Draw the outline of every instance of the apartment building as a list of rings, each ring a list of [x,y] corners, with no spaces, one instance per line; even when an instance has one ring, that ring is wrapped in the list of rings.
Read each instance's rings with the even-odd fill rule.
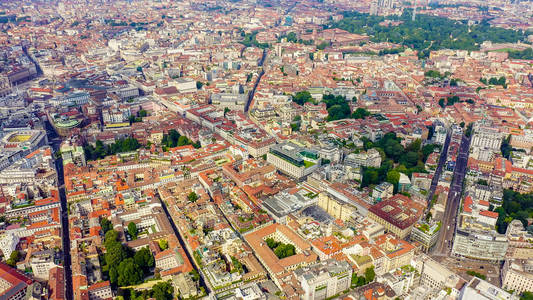
[[[506,260],[503,266],[501,275],[503,288],[507,290],[512,290],[521,293],[525,291],[533,291],[533,262],[532,258],[527,260]]]
[[[458,229],[454,238],[452,253],[460,256],[475,259],[494,261],[500,261],[504,259],[508,248],[508,240],[506,236],[499,234],[494,231],[490,231],[470,229]]]
[[[353,272],[351,266],[345,261],[338,261],[334,259],[329,259],[320,263],[302,268],[295,271],[295,273],[301,283],[304,293],[301,298],[303,300],[321,300],[332,297],[337,294],[350,288],[352,273]]]
[[[272,146],[267,154],[267,161],[275,166],[277,170],[299,180],[315,171],[320,166],[321,160],[320,156],[316,151],[302,147],[291,142]]]

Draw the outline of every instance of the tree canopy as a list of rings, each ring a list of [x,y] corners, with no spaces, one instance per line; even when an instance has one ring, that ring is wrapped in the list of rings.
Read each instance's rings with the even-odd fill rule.
[[[196,143],[184,136],[181,136],[176,130],[172,129],[167,133],[169,134],[163,134],[163,138],[161,143],[164,148],[170,148],[183,146],[188,145],[193,145],[193,147],[198,148],[201,146],[199,142]]]
[[[121,287],[125,286],[134,285],[141,283],[144,277],[150,273],[150,269],[155,265],[155,261],[153,255],[150,250],[146,247],[136,252],[121,243],[118,239],[118,232],[112,229],[106,232],[104,242],[105,250],[104,259],[105,267],[108,271],[109,279],[112,285]]]
[[[499,215],[496,224],[498,232],[502,234],[506,232],[508,224],[513,220],[516,219],[520,220],[525,228],[528,224],[527,219],[533,217],[533,193],[523,194],[509,189],[505,189],[503,195],[503,201],[502,206],[495,209],[495,212],[498,212]]]
[[[292,101],[295,102],[300,105],[304,105],[307,102],[314,102],[314,101],[311,95],[308,91],[299,91],[301,92],[297,92],[296,94],[292,96]]]
[[[128,232],[132,238],[133,240],[137,239],[138,231],[138,229],[135,223],[134,222],[130,222],[127,227]]]
[[[413,22],[412,17],[412,10],[405,10],[401,16],[377,16],[355,12],[345,12],[342,20],[330,23],[327,27],[344,29],[352,33],[365,34],[371,36],[371,41],[378,42],[390,42],[400,44],[418,50],[420,58],[428,56],[430,51],[445,49],[480,50],[480,44],[487,40],[496,43],[514,43],[518,41],[527,41],[527,32],[518,31],[491,26],[486,19],[477,25],[469,26],[466,21],[459,21],[441,17],[424,14],[418,14]],[[403,22],[396,26],[383,26],[379,24],[385,20],[395,20]],[[517,56],[522,54],[512,54]]]
[[[109,155],[113,155],[119,153],[133,151],[141,147],[141,145],[136,138],[129,137],[127,138],[118,140],[114,143],[109,145],[104,145],[102,141],[97,140],[94,146],[87,144],[83,147],[86,159],[89,160],[95,160],[104,158]]]
[[[279,242],[278,242],[271,238],[266,238],[266,242],[269,248],[273,250],[275,255],[280,259],[282,259],[293,255],[296,254],[294,245],[290,244],[286,244]]]
[[[364,150],[375,148],[382,154],[382,162],[380,168],[367,167],[363,168],[361,186],[364,187],[374,184],[378,184],[387,181],[394,184],[396,191],[399,178],[399,173],[403,173],[410,177],[413,172],[426,172],[424,164],[431,153],[441,146],[434,144],[428,144],[421,147],[421,142],[418,138],[406,147],[402,146],[401,139],[397,137],[395,133],[389,132],[373,144],[368,138],[362,138]]]

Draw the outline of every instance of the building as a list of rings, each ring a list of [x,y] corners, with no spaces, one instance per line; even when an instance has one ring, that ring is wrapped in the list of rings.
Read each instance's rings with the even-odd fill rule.
[[[401,239],[405,239],[410,233],[414,225],[419,219],[423,212],[424,207],[420,204],[403,195],[398,194],[390,198],[374,205],[369,208],[368,217],[371,219],[384,226],[387,231],[393,233]]]
[[[50,270],[58,266],[54,263],[54,251],[50,250],[46,250],[33,253],[30,261],[30,265],[33,273],[33,275],[36,279],[45,280],[49,279]]]
[[[274,223],[251,232],[247,233],[244,237],[260,261],[266,269],[277,286],[281,288],[282,284],[279,279],[287,274],[288,272],[304,266],[309,265],[317,261],[318,257],[312,250],[309,243],[285,225]],[[294,245],[295,249],[295,254],[281,259],[277,257],[273,250],[269,248],[266,241],[269,237],[275,240],[275,241]]]
[[[37,130],[18,130],[14,131],[11,131],[5,135],[0,139],[0,170],[5,169],[19,159],[41,147],[47,145],[48,141],[45,131]]]
[[[10,257],[11,253],[15,250],[17,245],[19,241],[19,237],[16,235],[10,232],[6,232],[0,235],[0,251],[5,258],[6,258]]]
[[[501,275],[502,281],[502,287],[506,290],[512,290],[516,292],[521,293],[525,291],[533,291],[533,258],[528,260],[506,260],[503,266]]]
[[[372,148],[365,152],[361,152],[356,154],[352,153],[347,156],[344,161],[345,164],[356,167],[362,166],[367,167],[372,167],[379,168],[381,164],[381,155],[376,149]]]
[[[444,145],[447,135],[447,131],[445,127],[439,125],[435,128],[434,139],[435,143],[442,145]]]
[[[109,300],[113,299],[113,294],[110,283],[109,281],[102,281],[91,285],[87,289],[89,297],[89,300]]]
[[[507,252],[506,259],[529,259],[533,257],[533,235],[524,229],[523,225],[520,220],[514,220],[510,222],[507,228],[506,235],[509,242],[509,246]]]
[[[441,226],[441,222],[436,222],[430,223],[423,221],[419,221],[421,222],[416,223],[413,228],[410,236],[411,240],[421,243],[423,251],[427,252],[435,245],[438,239]]]
[[[313,150],[304,148],[290,142],[272,146],[267,154],[267,161],[275,166],[277,170],[290,176],[298,180],[303,178],[315,171],[320,165],[321,159],[318,153]]]
[[[348,221],[357,210],[355,206],[349,203],[344,202],[332,196],[327,192],[321,192],[318,197],[318,205],[334,218],[344,221]]]
[[[452,254],[474,259],[494,261],[500,261],[504,259],[508,248],[508,241],[506,236],[493,231],[475,230],[474,229],[468,230],[458,228],[456,232],[453,243]]]
[[[477,147],[478,148],[486,149],[494,151],[500,151],[501,143],[502,143],[503,135],[499,132],[497,128],[493,127],[483,126],[478,126],[474,129],[474,133],[472,137],[471,146],[473,148]]]
[[[384,182],[376,186],[372,192],[372,197],[375,203],[381,202],[383,200],[387,199],[392,196],[393,196],[394,189],[394,185],[388,182]]]
[[[65,285],[64,272],[63,267],[55,267],[50,270],[48,283],[49,289],[49,299],[54,300],[65,300]]]
[[[31,293],[31,286],[33,281],[27,277],[23,275],[16,270],[5,264],[0,261],[0,299],[11,300],[20,300],[25,299],[28,293]]]
[[[175,291],[178,292],[181,298],[184,299],[195,297],[198,295],[198,290],[196,287],[196,285],[189,274],[184,273],[180,273],[180,274],[173,276],[173,278],[172,283]]]
[[[211,99],[211,103],[221,109],[227,108],[231,110],[238,110],[243,111],[248,99],[248,94],[220,93],[218,94],[212,94]]]
[[[65,141],[67,142],[62,143],[60,148],[61,156],[63,160],[63,164],[65,165],[69,163],[73,163],[78,166],[85,166],[86,164],[86,160],[84,151],[82,146],[70,143],[70,141]]]
[[[301,284],[305,294],[300,299],[307,300],[320,300],[332,297],[350,288],[352,273],[352,267],[345,261],[338,261],[334,259],[328,259],[317,264],[309,266],[296,270],[295,272]]]
[[[413,266],[417,269],[420,274],[420,284],[431,289],[441,290],[446,287],[454,287],[458,285],[456,284],[462,280],[459,276],[428,256],[423,254],[418,256],[413,259]]]
[[[464,286],[459,295],[458,299],[461,300],[518,300],[519,297],[511,294],[493,285],[488,282],[478,278],[474,277]]]
[[[192,79],[188,78],[178,78],[172,83],[178,90],[181,93],[187,93],[196,92],[197,90],[196,82]]]

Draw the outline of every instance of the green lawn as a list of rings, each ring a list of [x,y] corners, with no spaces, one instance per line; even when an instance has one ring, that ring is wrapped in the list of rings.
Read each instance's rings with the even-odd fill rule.
[[[304,164],[305,168],[308,168],[313,166],[314,165],[316,164],[314,163],[309,161],[305,161],[304,159]]]

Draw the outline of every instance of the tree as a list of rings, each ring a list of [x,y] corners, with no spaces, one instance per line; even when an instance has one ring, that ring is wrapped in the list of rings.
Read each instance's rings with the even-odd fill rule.
[[[533,292],[526,291],[521,294],[520,300],[533,300]],[[527,48],[530,49],[532,48]]]
[[[311,95],[308,91],[301,91],[299,92],[298,92],[292,97],[292,101],[298,103],[296,104],[302,105],[307,102],[313,102],[313,99]]]
[[[187,197],[190,202],[196,202],[198,199],[199,198],[197,194],[193,191],[191,191],[188,195]]]
[[[135,253],[133,258],[134,258],[135,263],[144,271],[144,275],[149,273],[149,268],[153,267],[155,263],[154,257],[152,253],[148,248],[149,247],[144,247]]]
[[[370,116],[370,112],[363,108],[357,108],[353,114],[352,113],[352,118],[357,119],[364,119],[368,116]]]
[[[152,292],[151,290],[152,297],[156,299],[157,300],[172,300],[173,298],[174,287],[168,282],[160,282],[158,283],[152,287]]]
[[[9,266],[14,267],[16,266],[16,264],[20,258],[20,254],[17,250],[13,250],[15,251],[12,251],[9,258],[6,262]]]
[[[132,238],[133,240],[137,239],[138,231],[138,229],[135,223],[134,222],[130,222],[128,225],[127,230],[128,228],[128,232]]]
[[[106,218],[102,218],[100,221],[100,225],[104,234],[106,234],[109,230],[113,229],[113,224]]]
[[[118,272],[116,268],[117,267],[110,267],[109,270],[108,275],[109,273],[109,279],[111,283],[111,284],[116,285],[118,282]]]
[[[406,161],[408,169],[410,167],[416,166],[416,165],[418,161],[418,153],[416,152],[408,152],[406,156]]]
[[[117,282],[119,286],[126,286],[139,284],[143,278],[143,272],[141,268],[136,264],[133,258],[128,258],[122,261],[121,261],[117,268],[118,278]]]
[[[107,247],[106,248],[106,252],[104,256],[105,261],[107,265],[111,268],[111,267],[116,266],[128,256],[122,244],[118,242],[116,242]]]
[[[197,81],[196,84],[197,89],[202,89],[202,88],[204,84],[205,83],[203,83],[199,81]]]
[[[374,267],[373,266],[366,269],[365,270],[365,279],[367,283],[373,282],[375,278],[376,273],[375,275]]]
[[[163,251],[167,249],[168,247],[168,242],[166,240],[162,239],[158,241],[158,243],[161,250]]]
[[[225,107],[224,110],[224,117],[226,117],[227,113],[231,111],[228,107]]]
[[[140,111],[139,109],[138,116],[142,118],[147,116],[148,114],[146,110],[142,109]]]
[[[399,181],[400,177],[400,173],[399,172],[395,170],[392,170],[387,173],[387,177],[386,181],[394,185],[397,185]]]
[[[118,232],[112,229],[113,230],[110,230],[105,233],[104,244],[106,248],[109,248],[110,245],[117,243],[119,235],[118,236]]]
[[[442,106],[440,107],[445,108],[446,104],[445,105],[445,100],[446,99],[442,98],[441,99],[440,98],[438,102],[439,106]]]

